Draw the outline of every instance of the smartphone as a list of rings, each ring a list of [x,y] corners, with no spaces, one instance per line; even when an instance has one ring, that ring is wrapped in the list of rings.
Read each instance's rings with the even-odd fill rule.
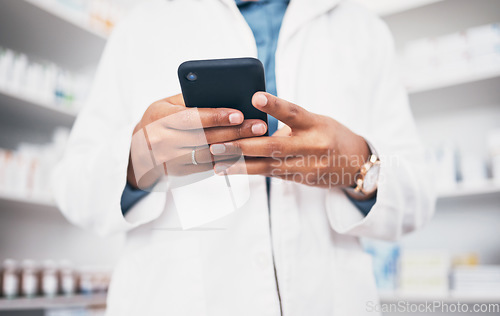
[[[187,107],[207,108],[231,108],[236,109],[242,112],[245,119],[259,119],[267,123],[267,114],[257,109],[253,106],[251,101],[254,94],[259,91],[266,91],[264,68],[262,64],[258,59],[252,58],[235,58],[231,59],[196,60],[183,62],[178,69],[178,75],[185,103]]]

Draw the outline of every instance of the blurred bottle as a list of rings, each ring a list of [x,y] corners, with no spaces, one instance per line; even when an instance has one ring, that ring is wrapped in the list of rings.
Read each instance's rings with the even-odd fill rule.
[[[437,148],[436,153],[435,173],[436,185],[436,189],[441,192],[446,192],[456,187],[457,181],[458,166],[457,165],[457,152],[456,148],[454,144],[448,142],[443,144]]]
[[[2,269],[2,295],[10,300],[19,296],[20,277],[19,274],[18,265],[16,261],[11,259],[7,259],[3,262]]]
[[[460,173],[463,186],[468,187],[474,187],[483,186],[486,182],[488,178],[487,171],[486,163],[481,154],[474,152],[460,152]]]
[[[93,275],[90,269],[86,268],[82,268],[80,269],[79,288],[79,292],[83,294],[90,294],[94,293]]]
[[[24,260],[21,265],[22,270],[21,271],[21,292],[23,296],[30,298],[35,297],[39,292],[39,283],[40,277],[38,269],[36,263],[32,260]]]
[[[496,185],[500,186],[500,129],[495,129],[490,132],[488,136],[488,145],[489,155],[493,180]]]
[[[24,54],[0,47],[0,89],[19,96],[19,98],[27,99],[44,105],[58,107],[73,112],[80,108],[87,96],[90,89],[92,72],[87,70],[84,74],[76,74],[63,69],[51,63],[44,61],[33,61],[32,55],[29,57]]]
[[[59,289],[57,267],[55,262],[50,260],[45,260],[42,265],[42,294],[47,297],[53,297],[57,295]]]
[[[50,186],[46,185],[48,180],[54,167],[62,157],[67,142],[69,137],[69,130],[66,128],[56,128],[54,132],[51,143],[42,145],[38,144],[20,143],[16,151],[6,150],[0,148],[0,193],[25,198],[34,198],[38,200],[45,200],[50,201],[51,197]]]
[[[60,261],[60,275],[61,291],[63,295],[70,296],[74,295],[76,291],[76,287],[77,283],[76,274],[73,266],[71,262],[67,260]]]

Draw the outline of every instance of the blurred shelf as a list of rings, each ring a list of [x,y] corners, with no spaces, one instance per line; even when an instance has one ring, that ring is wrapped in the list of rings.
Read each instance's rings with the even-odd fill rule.
[[[429,91],[436,90],[448,87],[455,86],[472,83],[493,78],[500,77],[500,63],[496,65],[492,65],[488,68],[484,68],[476,70],[472,70],[468,72],[461,75],[451,76],[444,78],[440,78],[432,77],[432,79],[424,83],[414,85],[408,88],[408,93],[415,94]]]
[[[96,27],[92,27],[82,14],[75,12],[68,8],[66,8],[62,5],[56,3],[58,2],[48,3],[47,1],[35,0],[23,0],[28,3],[40,9],[45,11],[58,18],[79,28],[88,33],[101,39],[107,39],[109,34],[104,30],[100,29]]]
[[[401,301],[408,302],[425,302],[440,301],[446,303],[455,303],[459,302],[464,304],[485,303],[496,303],[500,302],[500,294],[490,293],[492,294],[456,294],[452,293],[447,295],[432,295],[428,294],[416,295],[405,294],[394,292],[380,292],[379,295],[381,302],[386,303],[396,303]]]
[[[90,307],[105,306],[106,302],[106,294],[96,294],[92,295],[77,295],[69,297],[61,296],[50,298],[39,297],[28,299],[29,298],[8,299],[0,298],[0,311],[29,310],[42,310],[62,308]]]
[[[0,29],[7,31],[0,32],[0,46],[24,53],[31,57],[53,62],[66,69],[74,71],[94,70],[100,58],[106,42],[107,35],[88,26],[82,18],[79,19],[72,14],[71,9],[65,9],[58,5],[50,5],[50,2],[38,0],[16,0],[14,1],[3,1],[0,13]]]
[[[54,126],[62,126],[71,127],[76,117],[76,113],[66,109],[59,108],[52,104],[41,102],[35,98],[11,92],[0,87],[0,113],[14,123],[22,126],[27,125],[48,123]]]
[[[427,5],[438,2],[443,1],[443,0],[388,0],[356,0],[360,3],[382,16],[387,16],[396,14]]]
[[[57,210],[57,207],[54,201],[50,199],[34,198],[28,198],[28,197],[12,195],[13,194],[0,193],[0,210],[10,210],[25,209],[29,208],[29,209],[52,210]]]
[[[494,183],[494,182],[490,180],[481,185],[474,186],[470,185],[471,186],[465,186],[462,184],[458,184],[455,188],[444,191],[438,192],[438,199],[445,199],[465,197],[470,197],[484,195],[496,194],[500,194],[500,185]]]

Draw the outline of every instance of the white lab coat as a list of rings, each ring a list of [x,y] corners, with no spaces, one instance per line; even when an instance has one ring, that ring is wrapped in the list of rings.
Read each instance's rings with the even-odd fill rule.
[[[235,212],[193,230],[181,230],[171,190],[152,193],[141,201],[124,217],[120,208],[120,200],[125,184],[132,131],[148,106],[155,101],[181,92],[177,76],[177,66],[185,60],[250,56],[257,56],[257,51],[252,32],[232,0],[173,0],[140,5],[114,32],[105,51],[89,101],[76,121],[65,157],[55,172],[54,191],[61,210],[72,223],[103,234],[127,232],[127,245],[113,275],[108,300],[108,315],[208,315],[212,316],[231,315],[274,316],[291,315],[376,315],[367,311],[367,305],[378,302],[370,257],[360,248],[359,237],[393,240],[423,225],[433,214],[433,195],[421,148],[404,89],[400,83],[395,69],[392,39],[386,26],[377,17],[348,1],[326,0],[292,0],[283,22],[276,55],[277,95],[316,113],[331,116],[368,140],[375,148],[382,160],[377,201],[368,216],[364,217],[340,189],[321,189],[283,181],[273,181],[270,214],[268,209],[265,177],[249,176],[251,196],[247,203]],[[191,194],[209,212],[217,209],[216,201],[203,190]]]

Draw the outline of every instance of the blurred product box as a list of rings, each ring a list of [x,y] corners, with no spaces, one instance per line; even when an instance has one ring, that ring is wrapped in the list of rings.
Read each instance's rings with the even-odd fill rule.
[[[468,44],[465,33],[459,32],[461,33],[455,33],[441,37],[436,40],[436,51],[435,49],[436,67],[437,71],[441,75],[443,80],[457,76],[467,71],[469,66],[468,53],[467,54]]]
[[[435,40],[425,38],[423,39],[413,41],[407,44],[399,59],[402,64],[401,67],[403,71],[403,79],[407,86],[417,85],[428,80],[429,73],[430,73],[437,67],[437,60],[435,54]]]
[[[472,63],[475,67],[488,69],[491,65],[500,63],[500,24],[493,24],[472,28],[467,30],[467,38],[469,46],[468,50]]]
[[[463,253],[459,254],[455,254],[453,255],[452,264],[454,267],[459,266],[475,266],[479,265],[480,259],[479,260],[479,255],[476,253]]]
[[[401,254],[399,282],[399,286],[400,292],[406,295],[428,295],[447,295],[449,290],[449,275],[451,263],[451,257],[446,251],[417,251],[403,250]]]
[[[403,72],[402,76],[405,83],[408,88],[418,87],[433,82],[452,80],[464,76],[500,68],[500,24],[491,24],[487,25],[471,28],[462,32],[458,32],[435,38],[425,38],[412,41],[407,43],[399,55],[399,59]]]
[[[500,293],[500,266],[489,265],[484,265],[482,266],[458,266],[453,269],[451,277],[452,283],[452,290],[453,294],[484,295]]]

